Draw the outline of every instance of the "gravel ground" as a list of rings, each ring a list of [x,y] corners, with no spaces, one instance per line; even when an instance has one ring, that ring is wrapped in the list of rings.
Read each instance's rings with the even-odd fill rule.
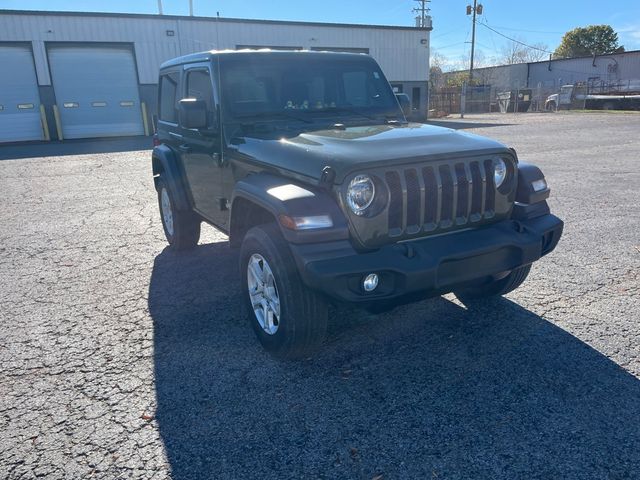
[[[300,362],[277,362],[261,350],[240,310],[236,254],[229,249],[226,237],[207,227],[196,251],[179,255],[166,250],[151,180],[146,138],[0,148],[0,220],[0,478],[172,478],[176,479],[303,478],[395,479],[564,478],[622,479],[640,477],[639,185],[640,115],[608,114],[530,114],[474,117],[446,124],[497,138],[518,149],[521,159],[541,165],[552,188],[551,210],[566,221],[565,234],[556,251],[535,265],[529,280],[507,298],[468,310],[451,295],[403,307],[379,316],[348,310],[333,311],[327,344],[315,358]]]

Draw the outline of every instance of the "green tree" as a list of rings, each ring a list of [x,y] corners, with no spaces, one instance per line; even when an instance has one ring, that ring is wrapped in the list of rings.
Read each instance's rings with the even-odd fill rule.
[[[585,27],[578,27],[564,34],[561,43],[555,51],[554,57],[559,58],[607,54],[624,51],[624,47],[619,45],[617,34],[610,25],[592,25]]]
[[[450,87],[459,87],[463,85],[464,82],[469,83],[469,72],[465,70],[465,71],[452,72],[446,75],[445,86]]]

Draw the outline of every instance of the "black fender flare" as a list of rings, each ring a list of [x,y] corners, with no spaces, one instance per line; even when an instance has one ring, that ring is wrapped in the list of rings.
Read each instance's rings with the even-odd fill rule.
[[[180,169],[175,155],[171,148],[163,144],[153,148],[152,157],[152,164],[155,188],[158,189],[158,179],[160,174],[173,194],[177,209],[183,211],[192,209],[187,192],[185,179],[181,169]]]
[[[244,210],[249,205],[253,205],[268,213],[278,225],[285,239],[291,243],[318,243],[349,239],[349,230],[347,222],[331,191],[319,186],[313,186],[267,173],[257,173],[248,176],[236,183],[231,200],[230,225],[230,242],[232,246],[239,246],[245,233],[252,226],[246,219],[250,216]],[[332,227],[308,230],[294,230],[284,227],[280,221],[282,215],[293,217],[329,215],[333,223]]]
[[[533,204],[541,202],[547,199],[550,195],[550,190],[547,185],[544,190],[534,191],[533,182],[540,180],[544,180],[546,184],[545,178],[540,168],[532,164],[519,162],[518,167],[518,181],[516,193],[516,202],[523,204]]]

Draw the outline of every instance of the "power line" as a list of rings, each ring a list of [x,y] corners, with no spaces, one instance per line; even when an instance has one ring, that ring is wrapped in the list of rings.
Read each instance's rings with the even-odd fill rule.
[[[516,31],[529,33],[533,33],[554,34],[563,34],[566,32],[556,31],[547,31],[533,30],[529,30],[518,28],[502,27],[504,26],[495,25],[495,28],[498,28],[504,30],[512,31]]]
[[[496,45],[496,42],[493,35],[493,32],[490,31],[490,37],[493,47],[493,52],[495,53],[499,53],[499,51]],[[488,23],[488,18],[485,12],[485,19],[484,21]]]
[[[432,40],[446,36],[452,34],[450,33],[455,33],[459,32],[459,29],[457,27],[456,29],[450,30],[443,33],[440,33],[434,36],[431,36],[431,40]]]
[[[434,50],[441,50],[455,46],[467,44],[469,42],[463,41],[465,42],[458,42],[451,44],[450,44],[443,46],[437,46],[439,47],[433,46]]]
[[[495,33],[509,40],[519,44],[526,47],[546,53],[552,54],[553,52],[534,46],[525,43],[514,38],[508,36],[496,30],[483,22],[477,22],[481,25]]]

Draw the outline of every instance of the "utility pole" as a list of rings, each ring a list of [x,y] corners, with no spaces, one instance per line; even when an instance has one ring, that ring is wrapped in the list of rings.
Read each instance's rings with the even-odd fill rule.
[[[429,9],[428,5],[431,0],[415,0],[420,5],[412,10],[419,15],[416,18],[416,27],[423,30],[431,31],[432,29],[431,17],[429,15]],[[428,113],[429,105],[429,52],[427,49],[427,62],[426,69],[427,71],[426,75],[427,81],[425,86],[426,100],[425,118]],[[427,37],[420,40],[423,46],[428,49],[430,46],[427,32]],[[412,102],[414,105],[418,105],[418,110],[421,110],[419,97],[414,98],[412,93]]]
[[[158,11],[159,15],[163,15],[162,0],[158,0]]]
[[[429,11],[428,4],[431,0],[414,0],[420,4],[420,6],[413,9],[413,13],[417,13],[420,15],[416,19],[416,27],[421,28],[426,28],[428,27],[427,23],[427,19]]]
[[[474,59],[475,47],[475,34],[476,24],[477,4],[477,0],[474,0],[473,10],[472,29],[471,57],[470,59],[469,82],[472,82],[473,76]]]
[[[193,0],[189,0],[189,15],[192,16],[193,16]]]
[[[481,15],[483,10],[482,4],[478,5],[477,0],[474,0],[473,7],[470,5],[467,6],[467,15],[472,14],[472,33],[471,52],[469,74],[469,83],[471,83],[473,78],[474,59],[475,49],[476,19],[476,15]]]

